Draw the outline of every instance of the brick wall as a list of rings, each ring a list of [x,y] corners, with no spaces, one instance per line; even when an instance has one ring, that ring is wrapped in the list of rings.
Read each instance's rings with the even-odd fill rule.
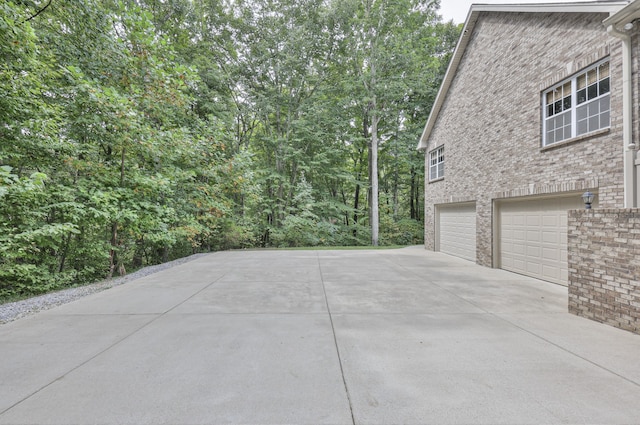
[[[569,311],[574,314],[640,334],[640,209],[594,209],[569,211],[568,224]]]
[[[437,120],[428,140],[426,164],[428,171],[428,152],[438,146],[445,145],[445,179],[425,185],[425,245],[427,249],[435,249],[435,217],[436,205],[454,202],[475,201],[477,212],[477,263],[491,267],[493,263],[493,200],[533,195],[548,195],[589,189],[598,192],[599,206],[607,208],[621,207],[623,203],[622,181],[621,48],[620,41],[608,35],[602,23],[608,14],[584,13],[489,13],[481,12]],[[605,57],[610,57],[612,74],[611,109],[611,128],[591,137],[541,149],[541,93],[554,84],[571,76],[581,69]]]

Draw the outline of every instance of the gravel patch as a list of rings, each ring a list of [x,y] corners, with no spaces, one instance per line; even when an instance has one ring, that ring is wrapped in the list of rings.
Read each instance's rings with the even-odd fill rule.
[[[169,262],[143,268],[124,276],[102,281],[84,286],[71,288],[38,296],[20,301],[8,303],[0,305],[0,325],[34,314],[40,311],[47,310],[60,305],[65,304],[91,294],[105,290],[173,267],[196,259],[210,254],[206,253],[199,253]]]

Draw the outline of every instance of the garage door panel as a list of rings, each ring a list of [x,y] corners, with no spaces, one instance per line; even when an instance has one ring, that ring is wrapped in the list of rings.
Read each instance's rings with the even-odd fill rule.
[[[525,263],[525,268],[528,273],[535,274],[541,274],[541,265],[529,262],[527,262]]]
[[[525,222],[527,227],[534,226],[538,226],[540,225],[541,217],[537,216],[527,215],[526,218]]]
[[[468,204],[464,205],[441,207],[438,209],[439,221],[438,227],[439,243],[438,249],[443,252],[473,261],[475,261],[476,253],[476,216],[475,205]]]
[[[561,260],[561,255],[558,248],[543,248],[542,255],[543,260],[556,261],[556,259],[560,258]]]
[[[568,269],[562,269],[560,275],[561,280],[564,282],[568,282],[568,278],[569,274],[568,273]]]
[[[545,244],[550,244],[554,246],[559,243],[562,237],[562,233],[555,232],[551,231],[547,231],[543,230],[542,233],[542,243]]]
[[[518,256],[524,256],[526,253],[526,245],[525,245],[521,243],[512,243],[514,258],[518,258]]]
[[[560,280],[561,278],[561,274],[557,268],[549,266],[547,266],[543,268],[543,272],[542,276],[543,280],[547,280],[551,281],[556,280]]]
[[[539,231],[533,230],[528,230],[526,233],[526,240],[529,241],[540,242],[540,235]],[[535,225],[531,225],[537,227],[539,226],[536,223]]]
[[[559,222],[560,216],[556,216],[544,215],[542,218],[542,222],[543,226],[559,226],[560,224]]]
[[[528,245],[525,248],[527,257],[538,257],[541,255],[540,251],[541,251],[539,247],[538,246],[534,246]]]
[[[566,285],[568,280],[567,259],[567,209],[581,209],[583,205],[579,195],[574,195],[570,197],[529,200],[506,202],[498,206],[499,234],[498,238],[500,261],[500,267],[507,270]]]

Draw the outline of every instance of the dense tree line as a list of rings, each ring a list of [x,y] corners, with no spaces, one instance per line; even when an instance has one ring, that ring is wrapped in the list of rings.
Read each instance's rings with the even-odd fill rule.
[[[419,0],[11,0],[0,3],[0,299],[27,295],[99,279],[196,252],[244,247],[391,244],[421,243],[422,234],[423,157],[414,150],[458,35],[458,28],[437,16],[438,2]]]

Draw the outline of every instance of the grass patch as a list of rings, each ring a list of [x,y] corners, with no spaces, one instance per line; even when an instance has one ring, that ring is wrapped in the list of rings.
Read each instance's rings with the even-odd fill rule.
[[[280,247],[258,248],[254,248],[240,249],[236,251],[265,251],[269,250],[278,251],[288,251],[292,250],[296,251],[333,250],[376,250],[399,249],[408,247],[416,245],[387,245],[383,246],[325,246],[303,247]]]

